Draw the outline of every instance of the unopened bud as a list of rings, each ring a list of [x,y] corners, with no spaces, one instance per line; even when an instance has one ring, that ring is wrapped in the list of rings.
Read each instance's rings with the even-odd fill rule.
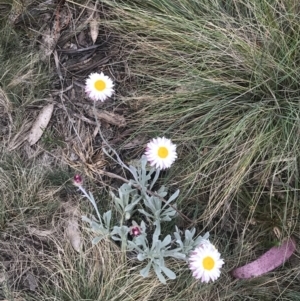
[[[125,215],[125,220],[129,220],[131,216],[132,215],[128,212],[126,212]]]
[[[77,174],[76,174],[73,179],[73,183],[74,185],[80,187],[78,186],[82,186],[83,181],[81,175]]]
[[[129,232],[131,236],[136,237],[140,235],[141,235],[141,228],[138,226],[132,226],[131,228],[130,226],[130,230]]]

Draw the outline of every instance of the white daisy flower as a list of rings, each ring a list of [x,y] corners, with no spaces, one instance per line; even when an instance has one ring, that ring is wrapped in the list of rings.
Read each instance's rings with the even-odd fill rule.
[[[168,168],[170,167],[177,157],[176,149],[176,145],[171,142],[172,141],[164,137],[160,138],[159,136],[159,138],[155,138],[150,141],[147,145],[145,154],[151,166],[155,166],[157,168],[163,169]]]
[[[92,100],[97,101],[99,100],[103,102],[106,98],[111,97],[114,92],[113,87],[114,85],[112,80],[101,72],[100,74],[98,73],[91,73],[86,81],[85,91]]]
[[[220,275],[220,269],[224,263],[224,259],[220,259],[220,254],[213,244],[208,241],[203,243],[197,247],[194,251],[192,251],[189,257],[189,267],[192,272],[194,277],[202,282],[208,283],[210,280],[215,281]]]

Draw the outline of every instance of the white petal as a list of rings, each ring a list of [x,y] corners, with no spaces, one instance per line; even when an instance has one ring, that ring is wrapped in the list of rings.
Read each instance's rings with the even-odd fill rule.
[[[86,79],[86,85],[85,90],[89,97],[93,100],[98,101],[98,100],[103,101],[107,99],[109,97],[111,97],[114,92],[113,87],[114,85],[112,80],[101,72],[100,74],[96,73],[93,73],[89,75],[88,79]],[[105,87],[103,91],[100,91],[95,88],[95,83],[97,80],[101,80],[105,82]]]

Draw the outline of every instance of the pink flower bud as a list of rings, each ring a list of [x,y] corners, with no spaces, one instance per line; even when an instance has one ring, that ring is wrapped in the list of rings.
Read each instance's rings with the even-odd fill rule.
[[[76,174],[73,179],[73,183],[74,185],[80,187],[78,186],[82,186],[83,181],[81,175],[77,174]]]
[[[133,226],[129,228],[131,229],[130,230],[129,232],[131,236],[135,237],[140,235],[141,233],[141,228],[138,226]]]

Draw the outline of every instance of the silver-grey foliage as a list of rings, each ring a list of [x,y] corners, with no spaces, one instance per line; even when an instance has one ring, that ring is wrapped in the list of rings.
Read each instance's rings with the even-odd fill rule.
[[[87,193],[82,186],[78,187],[93,205],[97,214],[98,220],[89,218],[85,216],[82,217],[83,221],[88,222],[92,231],[97,235],[93,240],[94,245],[103,239],[108,238],[120,242],[122,250],[136,254],[136,258],[140,261],[145,261],[146,265],[140,272],[143,277],[147,277],[151,268],[152,268],[161,282],[166,284],[166,277],[170,279],[176,279],[176,274],[166,266],[165,258],[171,257],[180,260],[187,260],[187,257],[192,250],[204,240],[208,239],[208,232],[203,237],[199,236],[195,239],[196,229],[181,231],[176,227],[173,238],[168,234],[164,236],[161,232],[161,224],[172,220],[177,214],[175,201],[179,194],[179,190],[177,190],[165,201],[168,194],[167,188],[162,186],[155,192],[152,191],[154,186],[158,179],[160,170],[146,167],[147,160],[143,155],[137,167],[131,166],[125,168],[132,173],[133,178],[129,182],[122,185],[118,190],[118,195],[111,192],[116,216],[112,217],[112,210],[107,211],[101,216],[97,208],[96,203],[91,193]],[[138,236],[129,235],[130,229],[126,223],[127,220],[135,216],[136,212],[143,216],[146,223],[142,220],[139,225],[133,221],[134,227],[139,227],[140,233]],[[125,167],[123,161],[121,166]],[[153,233],[147,233],[151,230]]]
[[[132,186],[126,183],[125,182],[118,190],[118,194],[119,194],[118,198],[113,192],[110,192],[115,205],[116,210],[117,210],[121,217],[121,218],[125,218],[125,220],[126,220],[130,219],[134,211],[136,206],[141,199],[141,196],[138,195],[137,190],[132,188]]]

